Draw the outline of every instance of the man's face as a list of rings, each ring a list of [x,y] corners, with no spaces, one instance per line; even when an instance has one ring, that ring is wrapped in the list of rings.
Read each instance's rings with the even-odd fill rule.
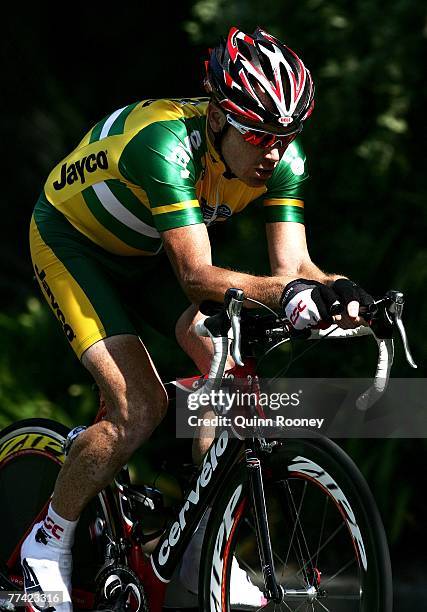
[[[232,125],[228,125],[222,138],[221,143],[221,153],[225,162],[233,174],[239,179],[251,187],[258,188],[264,186],[271,176],[274,170],[292,139],[281,139],[271,146],[263,147],[256,146],[246,141],[242,134]],[[225,114],[218,107],[211,105],[209,111],[209,120],[211,129],[215,132],[219,132],[226,123]]]
[[[262,187],[270,178],[275,168],[286,150],[288,143],[279,142],[270,147],[258,147],[245,141],[243,137],[234,127],[230,126],[226,131],[222,139],[221,148],[221,152],[226,163],[234,175],[239,179],[251,187]]]

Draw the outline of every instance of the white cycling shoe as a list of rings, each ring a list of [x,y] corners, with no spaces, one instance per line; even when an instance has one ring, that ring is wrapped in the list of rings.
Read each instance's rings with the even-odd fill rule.
[[[230,605],[234,606],[255,607],[258,609],[268,604],[268,602],[263,593],[257,586],[252,583],[246,571],[241,568],[236,558],[234,556],[233,559],[231,569],[230,592]]]
[[[200,567],[202,546],[211,510],[210,507],[205,513],[192,537],[188,546],[184,554],[182,563],[179,574],[179,579],[182,585],[191,593],[198,595],[198,568]],[[240,566],[236,558],[233,557],[231,569],[230,592],[230,604],[236,608],[241,607],[245,609],[254,607],[258,609],[264,606],[268,603],[262,591],[255,585],[251,581],[247,573]]]
[[[230,605],[238,608],[243,607],[244,609],[251,608],[260,609],[268,603],[263,593],[251,580],[245,570],[241,568],[236,558],[234,556],[231,564],[230,587]],[[188,557],[181,567],[179,578],[181,583],[188,591],[194,595],[198,595],[199,579],[199,572],[198,570],[200,563],[188,563]]]
[[[23,570],[25,592],[34,596],[34,606],[27,605],[27,609],[38,611],[45,610],[60,612],[72,612],[71,591],[72,557],[71,550],[57,545],[43,527],[43,521],[34,525],[33,529],[24,541],[21,548],[21,562]],[[54,593],[59,593],[62,603],[56,603]],[[43,601],[43,594],[46,594],[47,600],[45,604],[39,602]]]
[[[245,570],[241,568],[236,558],[233,557],[231,569],[230,592],[230,605],[236,608],[241,607],[245,609],[252,608],[258,609],[264,606],[268,603],[262,591],[255,585],[251,581]],[[180,572],[180,582],[188,591],[195,595],[198,595],[198,566],[194,565],[191,571],[187,568]]]

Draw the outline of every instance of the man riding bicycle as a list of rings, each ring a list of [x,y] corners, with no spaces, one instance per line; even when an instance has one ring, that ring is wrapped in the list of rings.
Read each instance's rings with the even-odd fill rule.
[[[172,268],[190,304],[176,323],[177,340],[202,372],[207,371],[212,354],[208,341],[195,335],[192,325],[202,317],[197,306],[205,299],[221,301],[228,287],[241,287],[247,296],[283,310],[298,330],[333,317],[343,327],[359,326],[358,307],[371,299],[356,283],[342,277],[322,272],[310,259],[305,238],[303,188],[307,178],[304,153],[298,137],[315,104],[313,79],[298,55],[259,27],[251,36],[233,27],[225,40],[210,52],[204,86],[210,98],[146,100],[120,108],[93,127],[70,155],[58,164],[50,174],[35,208],[30,231],[31,252],[36,279],[75,353],[95,379],[106,405],[106,417],[77,436],[57,481],[45,522],[36,524],[24,543],[21,552],[26,588],[38,583],[44,591],[63,591],[65,603],[56,607],[60,611],[71,610],[71,549],[78,519],[85,505],[108,483],[163,419],[167,408],[167,396],[154,365],[137,331],[137,315],[148,313],[152,292],[148,282],[154,279],[156,287],[166,284]],[[208,226],[223,221],[258,201],[263,206],[272,276],[256,276],[213,266]],[[170,270],[155,267],[162,249],[167,255]],[[201,440],[194,458],[199,462],[204,453],[206,441]],[[180,290],[172,286],[169,294],[174,301]]]

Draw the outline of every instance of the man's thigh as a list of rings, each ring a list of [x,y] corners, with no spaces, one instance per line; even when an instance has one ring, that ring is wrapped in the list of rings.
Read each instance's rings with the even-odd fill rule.
[[[141,265],[136,262],[130,262],[134,269],[133,281],[126,279],[125,286],[119,290],[125,300],[132,318],[137,328],[143,328],[146,323],[157,332],[169,339],[174,340],[176,323],[183,312],[190,306],[190,302],[184,293],[175,275],[167,256],[163,253],[155,257],[155,261],[145,262]]]
[[[105,402],[106,416],[111,421],[122,424],[127,428],[135,429],[135,435],[139,438],[142,430],[144,439],[148,437],[163,417],[167,404],[167,395],[150,356],[142,342],[137,336],[121,334],[100,340],[87,349],[82,356],[82,363],[92,375],[98,386]]]

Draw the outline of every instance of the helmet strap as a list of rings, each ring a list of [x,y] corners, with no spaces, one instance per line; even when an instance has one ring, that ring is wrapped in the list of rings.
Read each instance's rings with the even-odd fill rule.
[[[217,133],[213,130],[209,122],[209,117],[206,118],[208,125],[208,130],[212,137],[213,141],[213,145],[221,160],[225,167],[225,171],[223,173],[224,178],[229,179],[237,178],[231,170],[224,158],[222,154],[222,144],[223,138],[228,130],[231,126],[226,120],[221,128]],[[217,101],[213,98],[211,98],[211,102],[221,110],[222,110],[220,106]]]
[[[231,170],[222,154],[222,142],[223,138],[228,130],[231,126],[226,122],[222,128],[219,132],[213,132],[214,138],[214,146],[222,161],[225,167],[225,170],[223,174],[224,178],[229,179],[237,178],[235,174]]]

